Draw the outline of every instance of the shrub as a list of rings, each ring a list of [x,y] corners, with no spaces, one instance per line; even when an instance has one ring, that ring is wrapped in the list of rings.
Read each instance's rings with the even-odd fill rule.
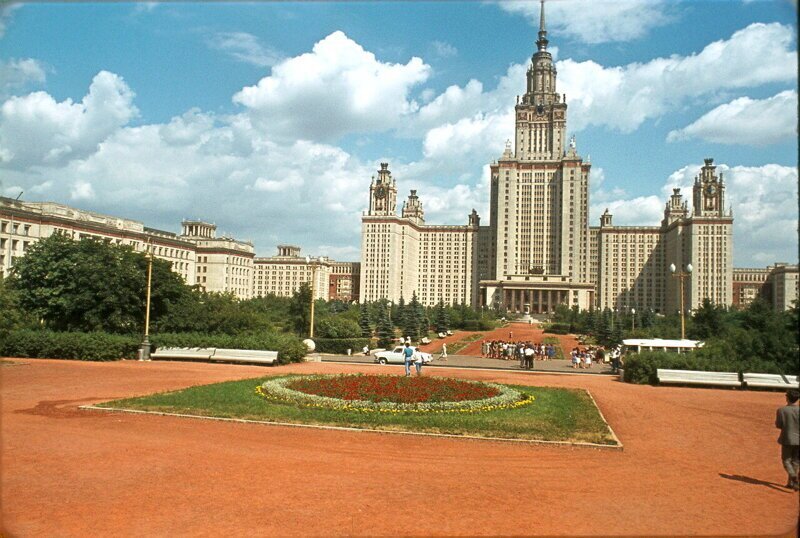
[[[544,327],[544,333],[565,335],[570,333],[570,327],[569,323],[552,323]]]
[[[703,353],[701,349],[694,352],[681,354],[660,352],[643,352],[639,354],[630,354],[625,357],[624,372],[624,380],[631,383],[644,384],[657,384],[657,369],[693,370],[697,371],[771,373],[785,373],[773,362],[755,357],[745,360],[739,360],[730,355],[719,355],[707,352]]]
[[[0,344],[0,356],[28,358],[49,358],[94,361],[105,361],[136,358],[139,342],[138,338],[132,336],[118,335],[96,332],[87,333],[77,332],[58,332],[46,330],[17,330],[9,332]]]
[[[155,347],[207,347],[239,349],[278,351],[278,363],[283,364],[291,362],[299,362],[308,350],[300,338],[291,334],[269,333],[260,332],[234,335],[195,333],[160,333],[153,336],[152,341]]]
[[[340,339],[357,338],[361,336],[361,327],[355,322],[346,318],[336,317],[330,317],[319,320],[315,325],[316,332],[321,338],[330,339]]]
[[[485,319],[467,319],[461,325],[461,329],[469,331],[481,331],[490,330],[494,328],[494,324],[491,320]]]
[[[348,348],[354,354],[359,354],[365,345],[369,346],[370,338],[315,338],[314,341],[316,345],[316,351],[323,353],[346,354]]]

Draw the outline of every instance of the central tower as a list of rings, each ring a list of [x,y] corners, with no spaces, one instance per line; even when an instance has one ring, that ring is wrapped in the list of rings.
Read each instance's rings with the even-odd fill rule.
[[[567,111],[566,96],[557,93],[557,71],[548,47],[543,0],[536,49],[526,74],[526,92],[515,100],[515,143],[512,151],[510,139],[501,157],[490,165],[491,180],[490,217],[490,267],[481,272],[488,278],[481,285],[481,299],[484,305],[501,305],[509,310],[522,312],[527,304],[534,313],[552,312],[557,304],[587,308],[593,302],[594,288],[589,278],[588,184],[590,165],[578,155],[574,136],[567,145],[566,115]]]
[[[551,54],[547,49],[548,42],[545,24],[544,2],[541,6],[540,27],[536,44],[538,49],[533,55],[527,73],[527,91],[518,101],[515,108],[516,116],[516,135],[515,158],[522,160],[556,160],[562,157],[566,138],[566,105],[556,89],[557,73]]]

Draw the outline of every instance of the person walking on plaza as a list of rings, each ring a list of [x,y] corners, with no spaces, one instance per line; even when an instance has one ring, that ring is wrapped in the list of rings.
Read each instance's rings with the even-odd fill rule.
[[[448,358],[447,351],[447,344],[445,343],[443,343],[442,348],[440,359],[444,361],[447,361],[447,356]]]
[[[532,345],[530,345],[525,348],[524,352],[525,356],[525,365],[526,369],[532,369],[534,366],[534,350]]]
[[[786,487],[796,491],[800,490],[800,485],[798,473],[800,472],[800,407],[798,403],[800,399],[800,391],[796,389],[791,389],[786,392],[786,405],[778,409],[775,424],[781,431],[778,442],[781,446],[781,457],[782,463],[788,475],[788,482]]]
[[[423,361],[423,357],[421,353],[416,349],[413,354],[414,362],[415,367],[417,376],[421,376],[422,372]]]
[[[405,347],[403,351],[404,358],[405,372],[406,377],[409,377],[411,374],[411,365],[413,361],[413,355],[414,351],[409,342],[405,342]]]

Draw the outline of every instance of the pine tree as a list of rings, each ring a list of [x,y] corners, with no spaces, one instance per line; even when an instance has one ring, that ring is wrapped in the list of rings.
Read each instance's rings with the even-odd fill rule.
[[[371,338],[372,334],[372,329],[370,321],[369,311],[367,303],[361,303],[359,310],[359,325],[361,329],[361,336],[365,338]]]
[[[394,337],[394,326],[391,319],[389,304],[383,303],[381,309],[376,329],[378,337],[378,347],[388,348],[392,345]]]
[[[413,293],[410,305],[417,329],[419,337],[426,337],[429,329],[429,322],[424,308],[418,300],[416,293]]]
[[[444,304],[443,300],[441,300],[437,306],[436,315],[436,329],[438,333],[445,333],[450,330],[450,322],[448,314]]]

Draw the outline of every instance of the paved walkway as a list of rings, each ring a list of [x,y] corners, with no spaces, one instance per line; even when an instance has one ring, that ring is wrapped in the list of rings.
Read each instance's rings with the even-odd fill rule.
[[[227,380],[290,373],[375,372],[375,366],[310,363],[276,367],[170,362],[87,363],[76,361],[25,360],[14,366],[0,365],[2,396],[0,420],[2,536],[53,536],[434,535],[792,535],[798,520],[798,495],[780,487],[785,481],[773,424],[776,409],[784,401],[781,393],[626,385],[609,376],[529,374],[499,370],[428,369],[425,373],[508,383],[588,389],[626,447],[624,451],[538,446],[233,423],[79,410],[79,405]]]
[[[434,361],[426,366],[438,368],[473,368],[506,370],[520,372],[527,371],[520,368],[518,359],[509,361],[496,359],[458,355],[451,355],[445,360],[440,359],[438,355],[434,354]],[[573,368],[569,360],[549,360],[545,361],[535,361],[533,372],[554,372],[580,374],[602,374],[611,375],[611,365],[594,363],[591,368],[584,369],[578,368]],[[321,362],[338,362],[364,364],[374,364],[374,357],[370,356],[356,355],[352,356],[320,354]],[[377,365],[381,368],[387,369],[394,368],[404,368],[404,365]]]

